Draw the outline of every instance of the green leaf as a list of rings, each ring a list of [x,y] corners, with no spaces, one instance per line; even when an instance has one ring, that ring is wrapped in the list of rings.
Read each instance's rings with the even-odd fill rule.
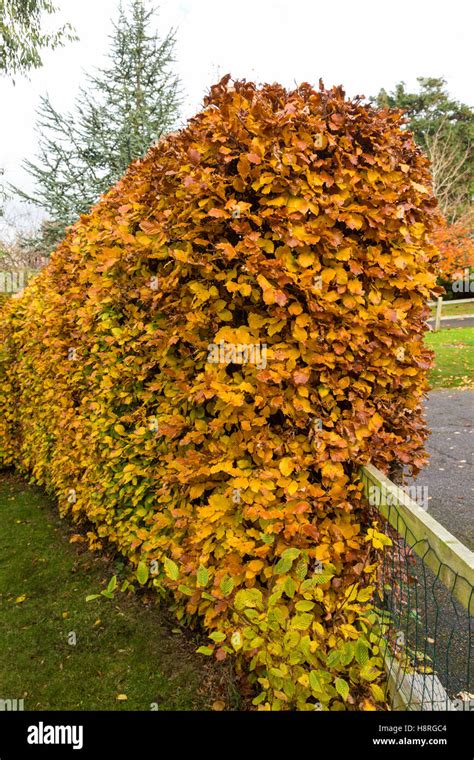
[[[246,617],[250,620],[256,620],[259,616],[259,612],[255,609],[253,609],[247,608],[244,613]]]
[[[309,679],[310,685],[312,689],[317,691],[321,691],[322,687],[322,684],[320,675],[317,670],[312,670],[309,675]]]
[[[340,678],[336,678],[335,685],[336,691],[340,694],[344,701],[346,700],[349,694],[350,689],[348,683],[344,679]]]
[[[354,646],[350,641],[343,647],[343,652],[341,658],[341,663],[346,666],[351,662],[354,656]]]
[[[220,589],[224,596],[229,596],[233,590],[234,586],[234,582],[232,578],[228,574],[222,578],[220,585]]]
[[[249,607],[252,608],[261,608],[262,606],[263,599],[261,591],[257,589],[243,589],[238,591],[235,597],[234,603],[237,610],[241,610]]]
[[[295,605],[295,609],[300,612],[307,612],[313,609],[315,605],[315,603],[310,601],[303,600],[298,602]]]
[[[290,650],[295,648],[299,644],[300,640],[300,634],[295,630],[288,630],[284,637],[284,645],[286,649]]]
[[[114,591],[117,585],[117,577],[115,574],[110,580],[107,587],[107,591],[112,592]]]
[[[285,590],[285,584],[279,584],[275,586],[273,592],[268,599],[268,608],[274,607],[281,598]],[[291,584],[290,587],[291,589]]]
[[[296,576],[298,580],[302,581],[305,579],[308,569],[308,564],[306,560],[302,559],[297,563],[296,570],[295,569]]]
[[[193,591],[192,589],[187,586],[181,584],[178,586],[178,590],[182,593],[188,596],[192,596],[194,592]]]
[[[291,622],[291,627],[298,630],[307,630],[310,626],[313,621],[314,617],[311,613],[304,613],[295,616]]]
[[[300,589],[303,592],[310,590],[316,586],[324,584],[330,581],[334,574],[324,571],[321,573],[317,573],[302,582]]]
[[[209,638],[214,641],[218,643],[222,642],[226,639],[226,635],[221,631],[214,631],[214,632],[210,634]]]
[[[368,648],[366,644],[363,640],[359,639],[356,643],[355,648],[355,658],[359,665],[363,666],[367,665],[369,658],[369,652]]]
[[[281,554],[281,558],[290,560],[293,562],[301,553],[300,549],[294,548],[288,548]]]
[[[360,673],[360,678],[369,682],[374,680],[381,675],[381,671],[369,664],[361,668]]]
[[[326,572],[321,572],[323,573],[316,573],[312,579],[316,585],[319,585],[324,584],[330,581],[334,574]]]
[[[277,574],[284,574],[288,572],[291,568],[293,563],[292,559],[282,557],[277,563],[273,571]]]
[[[294,581],[293,580],[289,575],[285,580],[284,585],[284,590],[287,595],[292,599],[294,595],[296,590],[296,586]]]
[[[341,651],[336,649],[331,651],[327,657],[326,662],[327,667],[331,668],[334,667],[339,664],[340,661]]]
[[[179,569],[177,564],[172,560],[168,558],[165,558],[164,561],[165,574],[172,580],[178,580],[179,576]]]
[[[143,562],[139,562],[136,572],[136,576],[140,584],[142,585],[146,584],[149,576],[149,572],[147,564]]]
[[[89,602],[96,599],[100,597],[100,594],[94,594],[86,596],[86,602]]]
[[[278,678],[284,678],[284,674],[285,675],[283,671],[276,667],[271,667],[269,671],[270,674]]]
[[[200,587],[204,587],[208,584],[209,580],[209,574],[208,569],[201,565],[198,570],[197,575],[197,585]]]
[[[209,656],[213,655],[214,651],[212,648],[205,646],[200,646],[196,651],[197,653]]]

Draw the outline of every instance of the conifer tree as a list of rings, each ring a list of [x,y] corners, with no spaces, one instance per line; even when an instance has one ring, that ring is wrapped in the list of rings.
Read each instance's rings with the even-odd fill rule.
[[[120,4],[118,21],[114,23],[107,65],[86,76],[72,113],[63,114],[55,107],[48,96],[42,97],[39,115],[40,150],[36,161],[25,161],[24,166],[35,181],[35,190],[31,193],[14,188],[21,197],[44,209],[57,230],[57,240],[62,237],[65,227],[89,210],[103,192],[107,191],[123,174],[132,161],[143,156],[151,145],[176,124],[180,99],[178,79],[172,71],[175,41],[174,32],[170,30],[162,39],[152,29],[156,8],[146,9],[143,0],[132,0],[126,10]],[[48,236],[47,246],[52,245]]]

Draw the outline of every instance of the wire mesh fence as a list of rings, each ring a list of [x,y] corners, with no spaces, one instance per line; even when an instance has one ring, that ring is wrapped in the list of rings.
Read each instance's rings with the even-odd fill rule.
[[[362,473],[366,494],[381,520],[383,530],[392,539],[392,546],[385,551],[379,573],[379,594],[380,646],[383,652],[392,709],[425,710],[474,710],[473,678],[474,662],[473,621],[474,601],[472,553],[435,521],[429,517],[397,487],[374,468],[364,468]]]

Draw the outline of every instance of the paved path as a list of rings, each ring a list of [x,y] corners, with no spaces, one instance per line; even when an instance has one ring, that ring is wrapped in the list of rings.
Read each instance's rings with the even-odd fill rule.
[[[427,448],[431,456],[429,465],[421,472],[416,481],[416,486],[428,486],[428,513],[473,551],[474,544],[474,390],[444,389],[430,392],[426,403],[427,421],[432,432],[427,443]],[[451,698],[465,691],[474,692],[472,677],[468,685],[467,670],[472,645],[468,615],[438,580],[435,584],[434,576],[418,560],[415,573],[420,580],[419,599],[421,649],[429,643],[428,652],[433,659],[435,670]]]
[[[467,327],[474,326],[474,315],[467,315],[463,316],[454,316],[441,319],[441,329],[456,327]],[[430,318],[428,321],[429,326],[433,329],[435,322],[434,318]]]
[[[426,446],[430,454],[430,464],[421,472],[416,481],[416,485],[428,485],[428,512],[466,545],[474,551],[474,390],[444,389],[431,392],[426,403],[428,425],[432,432]]]

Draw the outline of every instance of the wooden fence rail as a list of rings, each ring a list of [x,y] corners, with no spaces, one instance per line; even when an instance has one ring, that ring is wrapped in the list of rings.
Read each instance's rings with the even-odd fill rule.
[[[385,517],[396,531],[408,533],[408,543],[413,547],[413,551],[418,555],[470,614],[474,613],[474,554],[412,499],[403,489],[396,485],[371,464],[361,467],[361,478],[364,484],[364,492],[368,498],[372,492],[370,488],[378,488],[379,498],[376,505],[381,514]]]
[[[439,331],[442,317],[442,312],[443,306],[449,305],[453,305],[466,304],[474,303],[474,298],[459,299],[453,300],[444,300],[440,296],[436,301],[427,303],[431,308],[436,307],[434,331]],[[467,315],[461,315],[456,314],[452,315],[452,318]],[[447,315],[446,319],[450,319],[451,315]]]

